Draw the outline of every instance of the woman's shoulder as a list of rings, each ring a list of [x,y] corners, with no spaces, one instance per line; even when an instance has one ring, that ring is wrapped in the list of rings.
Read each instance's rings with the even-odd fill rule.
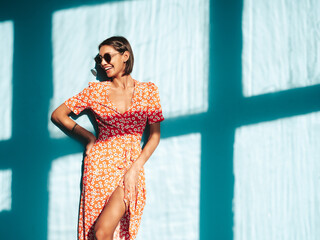
[[[88,83],[88,87],[91,88],[95,89],[96,88],[100,88],[102,87],[110,84],[110,81],[91,81]]]
[[[88,87],[93,88],[91,87],[96,87],[100,82],[91,81],[89,82],[88,83]]]
[[[145,89],[152,90],[157,89],[157,87],[155,83],[151,82],[139,82],[140,86],[143,86],[141,87]]]

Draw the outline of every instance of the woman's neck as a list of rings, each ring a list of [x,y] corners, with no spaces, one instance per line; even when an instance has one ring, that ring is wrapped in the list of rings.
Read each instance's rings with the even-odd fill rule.
[[[114,87],[119,87],[125,89],[128,87],[130,87],[134,86],[134,82],[131,76],[132,75],[124,75],[126,76],[117,77],[113,78],[113,83]]]

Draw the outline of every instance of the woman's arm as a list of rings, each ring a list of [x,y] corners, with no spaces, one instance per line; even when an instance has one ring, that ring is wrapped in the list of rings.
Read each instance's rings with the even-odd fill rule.
[[[156,122],[158,123],[151,124],[150,127],[150,132],[148,140],[139,157],[132,165],[131,168],[135,168],[137,171],[141,171],[140,170],[150,157],[155,150],[158,145],[160,141],[160,122]]]
[[[78,125],[74,125],[77,123],[69,117],[69,115],[72,111],[63,103],[56,109],[52,112],[51,119],[54,123],[64,128],[76,137],[79,137],[85,142],[86,146],[86,154],[87,154],[93,145],[96,139],[96,137],[89,131]]]
[[[131,200],[135,199],[137,188],[137,187],[139,172],[143,166],[147,161],[155,150],[158,145],[160,141],[160,122],[156,122],[158,123],[151,124],[150,127],[150,134],[147,142],[140,155],[136,161],[135,161],[127,172],[124,177],[124,184],[125,188],[124,191],[126,197],[129,192],[129,197]]]

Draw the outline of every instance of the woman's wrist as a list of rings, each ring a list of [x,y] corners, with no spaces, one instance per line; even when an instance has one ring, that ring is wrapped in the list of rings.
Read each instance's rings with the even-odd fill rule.
[[[94,136],[95,135],[90,132],[87,137],[87,139],[88,143],[95,142],[96,141],[96,137]]]
[[[132,165],[133,170],[140,171],[142,169],[143,165],[143,162],[142,164],[141,159],[137,159]]]
[[[84,144],[94,143],[96,140],[96,138],[94,134],[84,128],[79,125],[74,125],[77,126],[73,129],[72,133],[80,137],[80,140],[81,138],[83,142],[84,140]]]

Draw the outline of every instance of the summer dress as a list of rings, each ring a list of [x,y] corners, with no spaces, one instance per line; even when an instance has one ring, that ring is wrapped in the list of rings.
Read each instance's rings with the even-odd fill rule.
[[[141,138],[147,122],[151,124],[164,120],[160,103],[158,88],[154,83],[149,82],[147,83],[134,80],[135,86],[131,104],[128,110],[124,113],[120,113],[115,106],[108,98],[109,91],[111,82],[107,81],[103,82],[90,82],[88,87],[76,95],[65,101],[65,105],[77,115],[85,109],[89,109],[94,113],[99,129],[99,135],[95,143],[85,158],[84,163],[83,182],[81,195],[79,216],[78,235],[79,240],[94,240],[94,234],[93,230],[95,222],[115,189],[119,186],[124,187],[123,182],[123,177],[126,172],[141,153]],[[117,226],[114,236],[114,240],[135,240],[138,231],[146,199],[145,178],[144,169],[142,168],[139,174],[137,195],[135,200],[128,202],[128,210]]]

